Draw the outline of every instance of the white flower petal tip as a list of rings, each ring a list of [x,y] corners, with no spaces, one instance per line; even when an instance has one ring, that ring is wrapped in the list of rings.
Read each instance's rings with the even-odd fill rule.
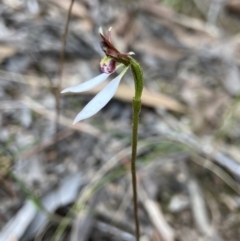
[[[76,123],[81,121],[82,119],[77,120],[76,118],[75,118],[72,125],[75,125]]]
[[[103,31],[102,27],[99,27],[99,32],[102,36],[103,34],[104,36]]]
[[[120,82],[123,76],[126,72],[128,69],[128,67],[127,67],[115,78],[110,82],[93,98],[83,109],[76,117],[74,120],[73,124],[75,124],[80,121],[88,118],[94,115],[98,112],[109,102],[116,92]]]
[[[135,55],[135,53],[133,52],[128,52],[129,55]]]
[[[75,86],[69,87],[61,91],[61,93],[65,93],[69,92],[76,93],[87,91],[92,89],[103,82],[104,81],[108,78],[110,74],[103,73],[79,85]]]
[[[108,31],[111,32],[112,28],[113,27],[109,27]]]

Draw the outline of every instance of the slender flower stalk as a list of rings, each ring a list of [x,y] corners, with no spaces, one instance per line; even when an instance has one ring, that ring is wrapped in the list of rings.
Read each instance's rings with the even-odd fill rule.
[[[99,29],[101,40],[100,44],[102,49],[106,55],[100,62],[100,68],[103,73],[92,79],[79,85],[67,88],[62,91],[62,93],[72,92],[75,93],[87,91],[95,87],[103,82],[112,74],[119,68],[123,68],[119,75],[108,83],[82,110],[75,118],[73,124],[90,117],[94,115],[104,107],[110,100],[116,92],[122,78],[129,68],[131,69],[133,75],[135,87],[135,95],[132,101],[133,112],[132,135],[132,150],[131,167],[132,179],[133,195],[134,211],[134,215],[136,230],[136,241],[139,241],[140,236],[140,232],[138,214],[137,182],[136,173],[136,166],[135,166],[137,155],[138,128],[139,118],[141,107],[141,98],[143,87],[143,74],[140,66],[136,60],[130,56],[134,54],[133,52],[126,53],[122,53],[117,50],[114,46],[111,41],[111,28],[108,29],[107,37],[105,37],[101,28]]]

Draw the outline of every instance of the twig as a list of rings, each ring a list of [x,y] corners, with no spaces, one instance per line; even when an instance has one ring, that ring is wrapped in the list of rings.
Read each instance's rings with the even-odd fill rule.
[[[65,52],[67,37],[69,26],[70,19],[73,6],[75,0],[71,0],[70,6],[69,6],[67,19],[64,30],[62,41],[62,47],[60,55],[59,68],[58,72],[59,78],[58,86],[56,90],[56,109],[57,113],[56,118],[56,123],[59,123],[60,109],[60,93],[62,86],[62,79],[64,60],[65,56]],[[56,132],[58,132],[58,126],[57,124]]]

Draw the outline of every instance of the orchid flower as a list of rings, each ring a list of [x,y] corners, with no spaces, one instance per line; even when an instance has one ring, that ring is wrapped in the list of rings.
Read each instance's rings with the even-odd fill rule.
[[[131,68],[132,73],[134,81],[135,90],[135,94],[132,101],[133,112],[132,133],[132,153],[131,164],[132,180],[133,192],[134,214],[135,223],[136,231],[136,241],[139,241],[140,237],[140,233],[138,217],[137,211],[138,209],[136,170],[135,164],[137,156],[138,127],[139,120],[139,116],[141,109],[141,97],[143,89],[143,73],[141,67],[137,61],[133,58],[131,56],[133,52],[126,53],[122,53],[117,50],[114,46],[111,41],[111,28],[108,30],[107,37],[105,37],[101,28],[99,29],[101,40],[100,44],[102,49],[106,56],[101,60],[100,65],[101,70],[103,73],[92,79],[79,85],[67,88],[62,91],[62,93],[71,92],[77,93],[89,90],[95,87],[104,81],[113,73],[119,68],[124,67],[120,74],[106,85],[83,109],[75,118],[73,124],[90,117],[94,115],[104,107],[110,100],[114,95],[119,85],[122,78],[129,68]]]
[[[118,69],[124,66],[124,68],[118,76],[111,81],[91,100],[82,110],[75,118],[73,124],[90,117],[94,115],[104,107],[112,98],[116,92],[122,78],[127,71],[129,66],[127,59],[134,52],[125,53],[121,53],[112,45],[111,40],[111,27],[108,31],[107,37],[105,37],[101,28],[100,28],[99,32],[102,39],[100,43],[103,51],[105,52],[106,56],[101,60],[100,65],[101,70],[103,73],[79,85],[73,86],[65,89],[60,93],[68,93],[66,92],[78,93],[90,90],[103,82],[112,74]]]

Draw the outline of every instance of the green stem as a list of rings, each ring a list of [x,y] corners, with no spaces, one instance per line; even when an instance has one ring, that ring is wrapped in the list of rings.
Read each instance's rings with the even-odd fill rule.
[[[137,100],[141,100],[141,97],[143,89],[143,73],[141,68],[139,64],[135,59],[131,58],[130,59],[130,63],[132,74],[134,78],[135,90],[135,99]]]
[[[139,241],[140,235],[139,225],[138,212],[138,206],[137,189],[136,170],[136,164],[135,166],[137,154],[138,129],[139,117],[139,116],[141,108],[141,100],[137,100],[136,98],[133,98],[132,104],[133,106],[133,110],[132,137],[132,156],[131,163],[132,183],[133,192],[134,212],[136,238],[136,241]]]
[[[141,109],[141,98],[143,87],[143,74],[140,66],[137,61],[132,58],[130,58],[130,64],[132,72],[134,78],[135,88],[135,97],[133,98],[132,105],[133,109],[132,126],[132,154],[131,165],[132,181],[133,195],[134,211],[135,227],[136,237],[136,241],[139,241],[140,237],[139,219],[138,216],[138,199],[136,172],[136,165],[137,151],[138,131],[139,117]]]

